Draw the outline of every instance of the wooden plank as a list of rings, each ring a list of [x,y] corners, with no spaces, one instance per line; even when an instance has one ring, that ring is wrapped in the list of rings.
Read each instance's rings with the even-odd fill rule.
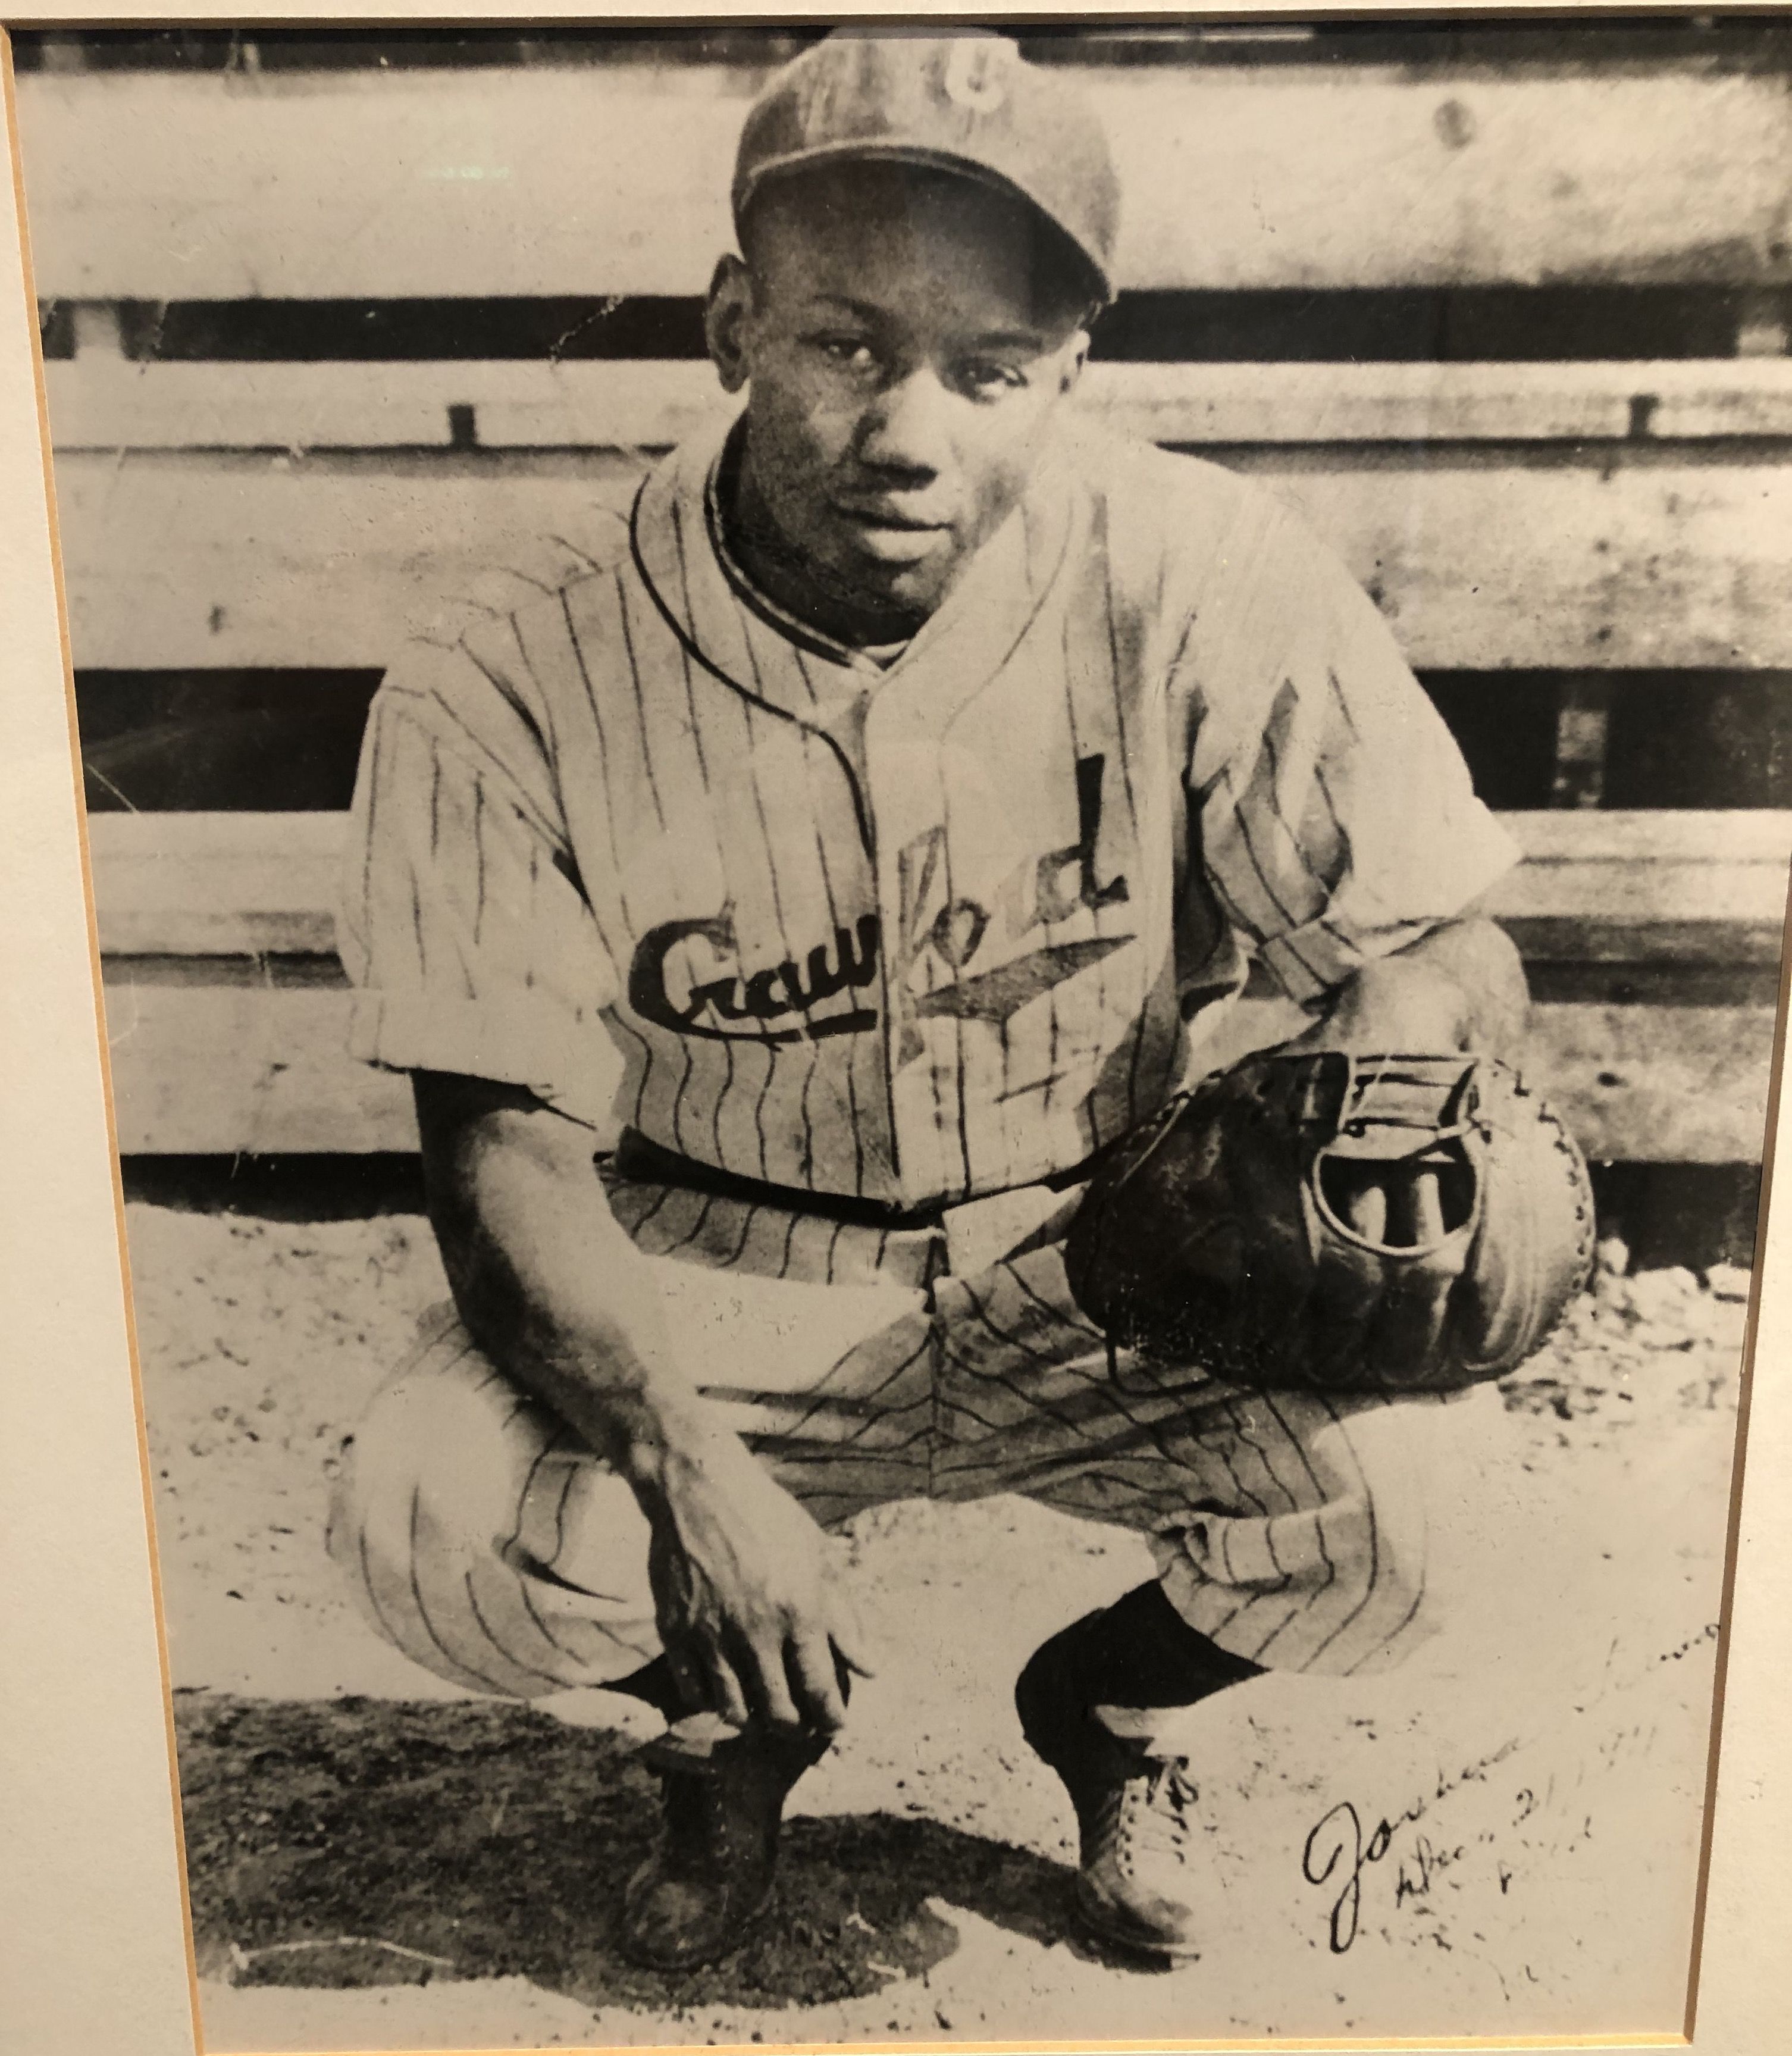
[[[1549,865],[1707,864],[1720,862],[1785,868],[1792,859],[1792,811],[1765,809],[1680,809],[1509,810],[1500,817],[1522,844],[1532,874]]]
[[[343,813],[97,813],[89,816],[88,827],[101,951],[109,955],[199,957],[330,953],[336,947],[333,915],[348,821]]]
[[[1773,1007],[1635,1007],[1571,1004],[1537,1008],[1526,1072],[1556,1107],[1593,1160],[1697,1163],[1758,1162],[1762,1153],[1776,1018]]]
[[[349,992],[164,986],[108,983],[105,1005],[118,1147],[123,1153],[248,1153],[409,1151],[418,1146],[407,1079],[352,1061],[346,1054]]]
[[[1588,919],[1613,923],[1684,923],[1716,919],[1743,923],[1770,922],[1777,931],[1784,918],[1788,864],[1753,864],[1715,856],[1711,861],[1676,863],[1639,859],[1525,864],[1499,895],[1502,915],[1508,918],[1536,919]]]
[[[1785,605],[1786,563],[1792,560],[1792,450],[1602,444],[1588,447],[1229,448],[1227,462],[1261,476],[1305,513],[1379,599],[1415,663],[1439,669],[1792,666],[1792,611]],[[542,533],[598,534],[598,507],[623,505],[640,469],[634,459],[598,452],[321,456],[69,453],[57,461],[56,482],[75,660],[81,666],[380,666],[409,634],[493,564],[513,561]]]
[[[1432,669],[1778,668],[1792,662],[1792,612],[1785,607],[1785,566],[1792,543],[1792,461],[1770,448],[1735,455],[1628,445],[1593,446],[1591,465],[1566,454],[1462,447],[1446,452],[1230,450],[1228,465],[1262,478],[1304,514],[1376,597],[1415,666]]]
[[[1145,286],[1385,286],[1479,282],[1539,283],[1785,277],[1783,205],[1792,157],[1792,117],[1781,81],[1750,80],[1748,92],[1686,73],[1596,77],[1365,76],[1353,92],[1338,73],[1320,70],[1286,80],[1268,70],[1222,79],[1152,79],[1151,93],[1108,87],[1103,106],[1127,196],[1127,283]],[[1702,129],[1707,120],[1736,125],[1722,135]]]
[[[1612,813],[1518,813],[1503,815],[1526,859],[1490,896],[1490,911],[1509,926],[1533,961],[1770,963],[1778,961],[1792,854],[1792,812]],[[89,822],[101,948],[109,955],[198,957],[327,953],[335,947],[331,915],[347,821],[340,813],[96,813]]]
[[[1658,440],[1697,439],[1708,436],[1784,437],[1792,433],[1792,389],[1786,383],[1786,330],[1782,323],[1778,328],[1779,354],[1742,358],[1721,366],[1687,360],[1675,367],[1649,366],[1648,379],[1640,382],[1635,402],[1640,432]]]
[[[340,990],[258,991],[237,987],[186,988],[108,983],[106,1002],[120,1148],[126,1153],[353,1152],[415,1148],[405,1081],[348,1060],[343,1052],[351,994]],[[1539,1007],[1526,1069],[1597,1160],[1716,1163],[1760,1159],[1774,1018],[1771,1008],[1564,1006]],[[1272,1002],[1261,1018],[1265,1039],[1276,1035],[1280,1017]]]
[[[45,366],[54,448],[60,451],[176,449],[307,451],[450,446],[449,407],[472,406],[477,442],[484,448],[665,449],[732,409],[708,361],[398,362],[386,363],[142,364],[101,355]]]
[[[1777,967],[1782,956],[1792,844],[1792,813],[1765,810],[1703,812],[1565,810],[1505,816],[1526,852],[1525,864],[1498,890],[1494,905],[1529,961],[1534,963]]]
[[[45,367],[53,439],[57,452],[177,449],[337,451],[451,446],[450,408],[472,408],[473,438],[484,449],[665,448],[729,408],[708,362],[652,362],[153,364],[97,354]],[[1143,439],[1182,445],[1487,441],[1534,442],[1792,436],[1792,358],[1660,362],[1094,364],[1083,382],[1083,404],[1118,430]]]
[[[1174,445],[1652,441],[1792,436],[1792,359],[1711,361],[1423,363],[1094,364],[1085,378],[1086,403],[1123,433]]]
[[[424,457],[300,460],[285,456],[206,458],[147,453],[124,462],[84,453],[57,463],[57,492],[75,662],[83,666],[383,666],[415,632],[475,587],[491,567],[536,559],[538,537],[553,532],[603,548],[614,536],[613,514],[626,510],[643,465],[608,452],[546,461]]]
[[[571,70],[34,76],[19,81],[20,123],[39,291],[76,299],[701,292],[715,255],[731,240],[724,203],[736,131],[758,74],[746,66],[641,66]],[[1218,71],[1090,68],[1084,74],[1107,121],[1128,200],[1121,278],[1135,287],[1285,287],[1674,279],[1737,284],[1786,279],[1784,196],[1792,180],[1792,113],[1782,79],[1637,66],[1597,77],[1281,65]]]

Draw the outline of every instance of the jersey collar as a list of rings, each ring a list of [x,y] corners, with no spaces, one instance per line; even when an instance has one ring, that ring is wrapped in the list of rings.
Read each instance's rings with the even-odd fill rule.
[[[823,725],[842,703],[862,698],[881,674],[874,663],[826,641],[777,611],[724,560],[711,508],[714,480],[732,423],[725,423],[680,445],[645,480],[630,520],[637,570],[681,636],[695,646],[704,662],[749,697],[765,701],[806,725]]]
[[[729,545],[722,508],[724,481],[729,469],[737,461],[744,417],[736,418],[705,475],[704,510],[708,540],[719,564],[738,599],[791,642],[845,670],[860,670],[868,666],[879,674],[897,662],[907,647],[907,639],[879,647],[860,647],[839,642],[792,615],[755,583]]]
[[[910,686],[937,685],[936,650],[964,694],[975,690],[977,680],[965,674],[963,627],[969,624],[984,677],[1020,639],[1056,575],[1075,525],[1073,472],[1058,451],[1046,455],[1023,502],[981,549],[945,602],[888,662],[834,642],[794,618],[753,587],[726,548],[716,509],[716,479],[738,416],[681,444],[644,481],[630,519],[638,571],[653,584],[658,602],[710,664],[752,696],[768,700],[797,720],[823,726],[843,702],[861,700],[875,687],[878,698],[935,700],[937,690],[910,695]]]

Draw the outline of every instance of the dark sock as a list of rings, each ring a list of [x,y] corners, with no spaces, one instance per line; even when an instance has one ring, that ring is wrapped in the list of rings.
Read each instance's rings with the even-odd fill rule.
[[[1132,1707],[1170,1707],[1190,1705],[1216,1691],[1261,1674],[1263,1667],[1223,1649],[1182,1619],[1156,1580],[1135,1588],[1103,1612],[1089,1616],[1067,1632],[1078,1641],[1077,1670],[1090,1690],[1090,1703]]]
[[[641,1698],[661,1713],[669,1723],[683,1718],[690,1710],[682,1700],[663,1654],[627,1677],[607,1683],[606,1689]]]

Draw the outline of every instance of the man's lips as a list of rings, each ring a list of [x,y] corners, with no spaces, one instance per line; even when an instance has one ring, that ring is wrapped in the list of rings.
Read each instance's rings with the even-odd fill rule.
[[[835,512],[852,532],[862,548],[873,556],[895,561],[910,561],[928,553],[941,536],[950,532],[949,522],[922,519],[906,512],[881,506],[835,502]]]

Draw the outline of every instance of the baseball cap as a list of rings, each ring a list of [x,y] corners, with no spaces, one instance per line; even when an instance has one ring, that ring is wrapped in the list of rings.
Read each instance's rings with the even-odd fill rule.
[[[767,181],[792,172],[853,158],[896,160],[959,172],[1026,200],[1076,247],[1096,276],[1104,302],[1113,298],[1112,264],[1119,227],[1119,191],[1105,134],[1091,104],[1070,81],[1027,61],[1012,40],[985,33],[933,37],[843,29],[813,45],[772,77],[748,111],[739,146],[731,196],[736,227]]]

